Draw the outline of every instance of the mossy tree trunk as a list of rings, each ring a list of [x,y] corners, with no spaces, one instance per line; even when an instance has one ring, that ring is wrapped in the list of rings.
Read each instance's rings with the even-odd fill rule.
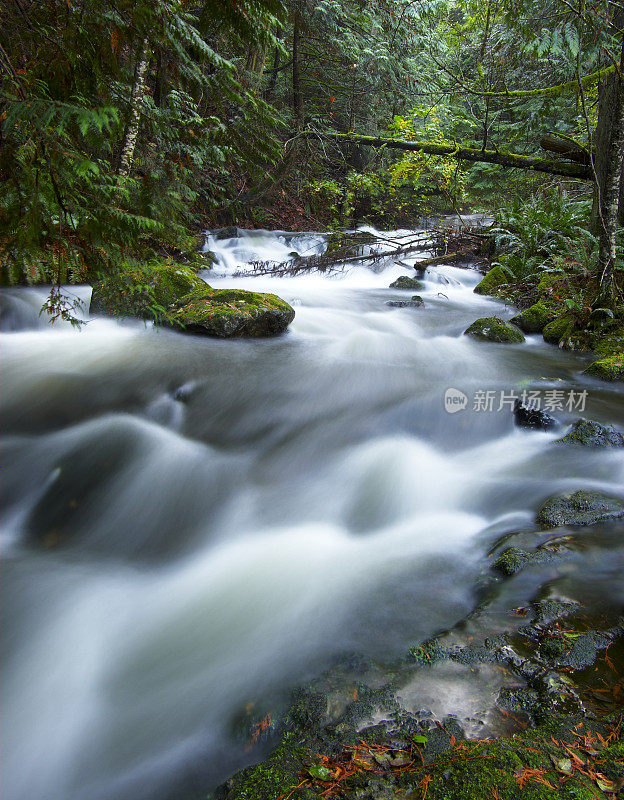
[[[145,75],[149,61],[149,51],[147,37],[140,44],[138,54],[134,80],[131,92],[129,115],[121,149],[118,173],[120,177],[127,177],[130,173],[133,158],[139,131],[141,107],[145,91]]]
[[[616,237],[618,225],[624,223],[624,36],[621,49],[619,71],[609,76],[602,84],[599,101],[599,115],[596,133],[596,156],[595,165],[596,177],[594,193],[593,223],[599,238],[599,270],[601,290],[597,302],[601,305],[613,305],[618,295],[615,272],[616,254]],[[620,29],[624,20],[624,12],[619,12],[614,22]]]

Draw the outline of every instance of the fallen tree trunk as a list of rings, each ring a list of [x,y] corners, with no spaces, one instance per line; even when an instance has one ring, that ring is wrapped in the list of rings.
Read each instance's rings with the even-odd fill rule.
[[[497,164],[501,166],[535,171],[582,180],[593,180],[593,175],[590,167],[586,165],[544,159],[501,151],[485,150],[428,142],[419,142],[389,139],[357,134],[321,133],[306,131],[298,134],[298,138],[332,140],[338,143],[345,142],[376,147],[384,147],[412,152],[419,152],[475,162]]]
[[[552,132],[546,134],[541,138],[540,143],[541,148],[547,151],[553,152],[571,161],[582,164],[587,165],[591,164],[590,152],[581,144],[566,136]]]

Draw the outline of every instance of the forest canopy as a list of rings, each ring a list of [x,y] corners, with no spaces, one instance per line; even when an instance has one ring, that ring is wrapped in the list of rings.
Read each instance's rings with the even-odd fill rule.
[[[422,214],[467,208],[491,208],[521,193],[564,191],[580,199],[593,196],[592,228],[600,245],[596,263],[608,279],[617,267],[617,213],[622,189],[623,115],[622,8],[614,2],[571,0],[371,0],[207,0],[197,3],[168,0],[4,0],[0,22],[0,176],[0,255],[4,283],[75,283],[137,263],[170,258],[194,261],[198,231],[211,226],[244,222],[271,228],[302,217],[319,226],[345,227],[366,219],[387,227],[412,222]],[[410,150],[391,142],[411,142]]]

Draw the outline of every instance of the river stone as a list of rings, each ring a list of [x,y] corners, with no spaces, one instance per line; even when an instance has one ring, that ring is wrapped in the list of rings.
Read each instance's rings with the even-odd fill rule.
[[[624,499],[589,490],[581,490],[573,493],[562,493],[548,498],[539,510],[536,517],[536,522],[546,528],[552,528],[569,525],[584,526],[591,525],[599,521],[624,517]]]
[[[613,382],[618,381],[624,381],[624,353],[618,355],[599,359],[591,363],[585,371],[585,374],[607,381]]]
[[[541,550],[530,551],[515,547],[510,547],[505,550],[496,560],[492,566],[493,569],[505,575],[511,576],[523,570],[527,565],[541,563],[552,560],[553,556],[551,553]]]
[[[414,290],[420,290],[423,288],[423,284],[418,280],[414,278],[410,278],[409,276],[401,276],[394,281],[394,282],[390,284],[389,288],[395,289]]]
[[[554,442],[558,444],[573,444],[591,447],[624,447],[624,436],[612,426],[605,426],[590,420],[581,419],[574,423],[570,431],[561,438]]]
[[[556,319],[557,313],[552,307],[543,300],[540,301],[525,309],[511,319],[510,322],[514,324],[527,334],[541,333],[548,324]]]
[[[524,334],[517,327],[506,322],[499,317],[493,316],[494,317],[479,318],[467,328],[464,334],[469,335],[481,340],[502,343],[520,343],[525,341]]]
[[[423,307],[424,303],[423,299],[418,295],[413,295],[410,301],[404,300],[399,300],[387,301],[386,305],[393,307],[401,308],[414,307]]]
[[[172,319],[183,327],[186,332],[222,338],[243,337],[263,337],[276,335],[284,332],[295,316],[294,308],[276,295],[239,290],[213,290],[208,288],[203,291],[194,292],[181,299],[178,309],[172,315]]]
[[[487,295],[494,294],[500,286],[509,283],[509,278],[503,269],[499,266],[495,266],[490,270],[476,287],[475,286],[474,292],[478,294]]]
[[[558,421],[553,417],[545,412],[535,408],[531,408],[523,404],[520,400],[516,400],[513,411],[516,426],[525,428],[545,430],[558,426]]]
[[[94,284],[89,309],[90,314],[125,316],[134,316],[145,319],[154,319],[150,307],[152,299],[163,308],[167,308],[184,296],[194,291],[203,291],[210,287],[189,267],[179,264],[163,264],[159,265],[141,265],[125,269],[118,274],[113,274]],[[137,291],[137,287],[150,287],[152,298],[147,292]]]

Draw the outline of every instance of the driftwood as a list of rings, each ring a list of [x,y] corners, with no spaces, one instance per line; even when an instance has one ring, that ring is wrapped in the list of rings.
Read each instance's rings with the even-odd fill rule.
[[[421,232],[415,237],[404,240],[388,235],[359,232],[332,235],[327,249],[323,254],[296,258],[283,262],[251,262],[251,274],[260,275],[292,276],[315,271],[328,274],[341,271],[349,265],[368,263],[379,264],[389,259],[399,263],[401,258],[417,252],[431,252],[435,255],[406,266],[422,272],[429,266],[456,261],[461,259],[479,261],[490,238],[479,229],[463,228],[459,230],[444,228]],[[398,244],[396,248],[388,250],[379,245]],[[346,239],[346,243],[332,241],[334,236]],[[236,276],[242,276],[250,273],[241,271]],[[372,252],[365,251],[373,246]]]

